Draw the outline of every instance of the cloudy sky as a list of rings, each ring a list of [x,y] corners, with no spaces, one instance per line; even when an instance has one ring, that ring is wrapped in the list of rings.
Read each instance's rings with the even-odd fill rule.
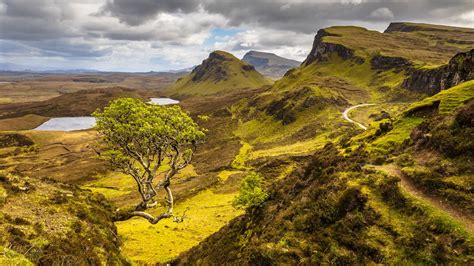
[[[373,0],[312,0],[308,1],[292,0],[120,0],[0,0],[0,67],[35,69],[90,69],[114,71],[157,71],[186,68],[198,64],[212,51],[217,49],[229,51],[239,57],[249,50],[269,51],[288,58],[303,60],[311,48],[313,38],[318,29],[332,25],[357,25],[382,32],[391,21],[411,21],[474,27],[474,0],[399,0],[395,1]]]

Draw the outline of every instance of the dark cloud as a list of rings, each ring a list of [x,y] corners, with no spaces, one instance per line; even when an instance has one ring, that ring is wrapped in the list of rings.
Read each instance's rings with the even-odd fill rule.
[[[199,1],[189,0],[112,0],[108,0],[103,8],[101,13],[105,14],[109,14],[118,18],[120,21],[132,26],[136,26],[142,24],[155,18],[157,14],[161,12],[166,13],[170,13],[181,12],[186,13],[194,11],[199,7]]]
[[[110,0],[102,9],[107,13],[130,25],[139,25],[153,19],[159,12],[182,12],[187,13],[200,10],[204,10],[212,14],[220,14],[227,18],[230,26],[237,26],[253,24],[265,27],[307,33],[315,32],[319,28],[327,26],[333,21],[346,21],[350,22],[359,21],[382,21],[389,22],[393,20],[406,20],[415,21],[425,20],[432,21],[441,20],[456,16],[474,8],[473,0],[455,0],[445,1],[439,0],[397,1],[372,0],[368,1],[360,0],[334,0],[290,1],[248,0],[227,0],[223,1],[213,0],[192,0],[188,1],[180,0]]]

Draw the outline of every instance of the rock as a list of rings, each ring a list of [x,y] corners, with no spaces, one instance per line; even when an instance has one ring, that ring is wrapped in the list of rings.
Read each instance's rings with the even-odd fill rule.
[[[471,51],[463,53],[459,53],[452,58],[447,65],[444,65],[438,68],[425,70],[421,69],[413,71],[409,77],[402,82],[402,87],[411,90],[425,93],[429,95],[434,95],[442,90],[450,88],[466,81],[474,79],[474,48]]]
[[[358,64],[364,64],[364,59],[355,55],[353,50],[348,48],[345,46],[340,44],[328,43],[324,42],[323,38],[327,36],[338,36],[328,32],[324,29],[320,29],[314,39],[314,40],[312,49],[307,58],[302,64],[306,66],[314,62],[323,62],[328,60],[331,53],[335,53],[344,60],[349,60],[351,59]]]
[[[372,69],[386,70],[395,69],[401,70],[402,69],[410,69],[413,65],[410,61],[404,58],[398,57],[392,57],[380,55],[375,55],[377,56],[372,57],[371,61],[370,61]]]

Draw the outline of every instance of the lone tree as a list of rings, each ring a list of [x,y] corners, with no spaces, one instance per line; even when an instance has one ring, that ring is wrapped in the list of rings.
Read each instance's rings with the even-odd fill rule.
[[[171,179],[182,169],[190,163],[198,143],[204,139],[205,133],[179,106],[167,107],[163,106],[146,104],[137,99],[127,98],[122,98],[113,101],[102,111],[98,110],[92,114],[97,119],[96,128],[102,137],[103,151],[99,153],[101,157],[107,160],[116,170],[132,176],[135,181],[142,200],[136,207],[122,212],[119,216],[120,220],[128,219],[134,216],[139,216],[145,218],[152,224],[158,223],[161,219],[173,217],[173,197],[171,189]],[[162,188],[166,193],[166,200],[167,210],[155,217],[144,211],[157,205],[156,196]]]

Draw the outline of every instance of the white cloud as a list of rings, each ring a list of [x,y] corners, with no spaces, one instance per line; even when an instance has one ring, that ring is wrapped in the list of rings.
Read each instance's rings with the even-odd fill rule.
[[[376,20],[388,21],[393,19],[394,18],[394,14],[393,13],[389,8],[385,7],[381,7],[371,12],[369,17]]]

